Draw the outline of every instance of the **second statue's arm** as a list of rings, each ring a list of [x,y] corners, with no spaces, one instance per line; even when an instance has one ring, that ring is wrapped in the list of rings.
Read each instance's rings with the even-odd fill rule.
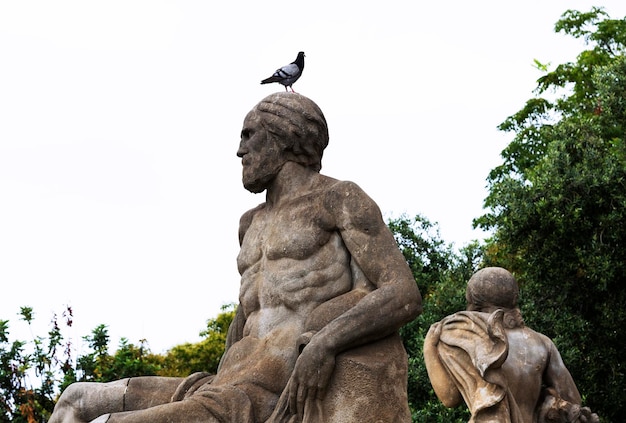
[[[423,350],[425,363],[429,379],[437,396],[444,405],[451,408],[459,405],[462,400],[461,394],[453,382],[449,374],[441,362],[437,346],[438,346],[442,323],[437,322],[432,324],[425,338]]]

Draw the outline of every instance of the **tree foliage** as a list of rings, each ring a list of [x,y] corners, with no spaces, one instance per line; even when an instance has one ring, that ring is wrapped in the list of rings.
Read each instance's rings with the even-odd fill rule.
[[[60,392],[71,383],[78,381],[104,382],[128,377],[154,375],[169,376],[186,376],[195,371],[215,372],[224,351],[226,334],[235,312],[233,305],[224,306],[216,318],[208,319],[206,329],[200,332],[201,342],[175,346],[164,355],[150,353],[146,340],[142,340],[136,345],[122,338],[115,353],[110,354],[110,341],[107,325],[98,325],[90,334],[83,337],[89,351],[73,360],[74,347],[70,339],[64,336],[63,329],[71,327],[73,322],[72,308],[67,307],[60,316],[54,315],[47,336],[38,336],[29,341],[11,340],[9,320],[0,320],[0,422],[31,423],[47,421],[54,407],[55,401]],[[22,307],[18,316],[30,326],[34,319],[34,311],[29,307]]]
[[[580,53],[574,63],[570,62],[558,65],[553,71],[547,72],[538,79],[534,97],[528,100],[522,109],[509,117],[499,126],[500,130],[514,133],[515,137],[502,153],[504,163],[493,170],[488,177],[492,185],[511,177],[524,179],[527,173],[545,156],[550,140],[555,137],[552,133],[553,125],[564,118],[575,116],[595,116],[603,107],[598,102],[598,86],[594,75],[602,68],[624,54],[626,27],[626,19],[611,20],[602,8],[593,8],[590,12],[566,11],[555,25],[555,31],[585,40],[590,48]],[[489,195],[487,205],[493,207],[493,195]]]
[[[482,254],[482,250],[478,243],[473,243],[455,252],[452,245],[446,244],[440,237],[437,226],[424,217],[419,215],[411,219],[405,216],[389,221],[388,225],[410,267],[423,298],[423,312],[418,318],[401,329],[401,334],[409,359],[408,394],[414,422],[465,422],[470,418],[466,407],[451,409],[444,407],[436,396],[430,384],[423,358],[423,342],[430,325],[448,315],[465,308],[465,291],[466,283],[478,267]]]
[[[523,108],[500,125],[500,129],[514,133],[514,139],[501,154],[505,162],[489,174],[489,195],[484,202],[489,212],[474,221],[477,226],[494,231],[487,250],[487,263],[512,269],[521,285],[522,310],[528,325],[553,338],[588,405],[607,421],[619,421],[626,412],[623,394],[626,390],[622,353],[626,348],[626,233],[626,99],[626,60],[623,54],[626,47],[626,19],[613,20],[601,9],[595,8],[588,12],[566,11],[556,25],[555,30],[586,41],[589,48],[578,55],[576,62],[563,64],[539,78],[536,94]]]
[[[204,338],[198,343],[188,343],[176,346],[168,351],[163,361],[161,369],[158,374],[164,376],[186,376],[192,373],[202,371],[212,373],[216,373],[221,358],[224,353],[228,328],[235,315],[236,309],[234,304],[222,306],[222,312],[215,318],[207,320],[207,328],[200,333],[200,336]]]
[[[60,376],[62,384],[66,376],[72,377],[73,367],[70,352],[71,344],[64,341],[62,334],[62,326],[71,327],[73,319],[72,309],[68,306],[60,316],[63,320],[60,324],[56,313],[50,323],[50,329],[47,337],[36,336],[30,342],[10,339],[10,326],[8,320],[0,320],[0,422],[31,423],[46,420],[54,407],[55,393]],[[34,311],[29,307],[22,307],[19,314],[21,320],[25,321],[30,327],[34,319]],[[30,383],[34,378],[38,383]]]
[[[429,383],[423,359],[423,339],[430,325],[447,315],[465,308],[464,294],[467,281],[480,264],[501,266],[513,271],[521,285],[521,308],[528,325],[554,339],[586,402],[605,421],[620,421],[626,413],[626,380],[622,355],[626,347],[626,139],[626,19],[612,19],[599,7],[587,12],[565,11],[554,30],[586,41],[588,48],[579,54],[575,62],[561,64],[552,69],[536,60],[537,67],[545,73],[538,79],[535,96],[499,126],[502,131],[511,132],[515,137],[502,153],[503,163],[489,173],[489,194],[484,202],[488,212],[475,220],[475,225],[494,233],[485,248],[474,242],[457,252],[440,238],[436,225],[422,217],[394,219],[388,223],[413,273],[423,297],[424,311],[415,321],[400,330],[409,358],[409,399],[414,422],[465,422],[470,417],[465,407],[446,409],[437,399]],[[27,341],[10,339],[9,320],[0,320],[0,421],[27,422],[45,421],[50,415],[57,394],[70,383],[78,380],[101,381],[148,374],[182,376],[197,371],[215,372],[223,353],[227,329],[235,313],[232,305],[208,323],[199,343],[178,345],[163,355],[152,354],[143,340],[137,346],[123,338],[114,354],[110,354],[107,327],[101,324],[84,338],[90,351],[72,361],[72,343],[63,336],[62,326],[72,326],[72,312],[69,307],[59,316],[53,316],[48,335]],[[33,310],[23,306],[19,317],[30,325],[34,318]]]
[[[79,357],[77,361],[78,381],[104,382],[141,375],[148,376],[156,375],[160,369],[163,358],[150,352],[146,340],[140,340],[139,347],[131,343],[125,338],[121,338],[118,348],[113,355],[109,355],[109,339],[108,330],[105,325],[99,325],[93,330],[91,335],[83,338],[89,345],[91,352]]]

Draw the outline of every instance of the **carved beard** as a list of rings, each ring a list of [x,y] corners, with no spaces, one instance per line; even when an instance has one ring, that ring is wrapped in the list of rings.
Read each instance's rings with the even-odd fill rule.
[[[257,166],[244,166],[242,173],[242,180],[244,188],[253,193],[260,193],[268,188],[284,164],[284,162],[279,163],[275,163],[274,166],[267,165]]]
[[[253,193],[260,193],[264,191],[269,185],[271,181],[275,175],[266,175],[263,177],[252,180],[247,180],[244,174],[243,180],[243,184],[244,188]]]

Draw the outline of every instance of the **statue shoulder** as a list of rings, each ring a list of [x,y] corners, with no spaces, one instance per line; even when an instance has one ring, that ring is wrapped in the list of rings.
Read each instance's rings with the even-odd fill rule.
[[[253,219],[256,214],[260,211],[264,209],[266,205],[265,203],[261,203],[256,207],[245,212],[241,217],[239,223],[239,241],[241,245],[241,243],[245,234],[250,226]]]
[[[339,180],[328,178],[325,189],[326,196],[326,200],[329,206],[349,206],[354,203],[358,206],[365,202],[375,204],[373,200],[367,195],[359,185],[351,181]]]
[[[379,207],[362,189],[359,185],[351,181],[335,181],[327,186],[325,198],[325,207],[335,218],[338,227],[347,229],[351,228],[358,229],[370,228],[372,229],[384,225]]]
[[[544,334],[536,331],[528,326],[523,326],[520,330],[524,332],[524,339],[534,339],[538,343],[542,344],[547,350],[555,349],[556,347],[554,343],[551,338]]]

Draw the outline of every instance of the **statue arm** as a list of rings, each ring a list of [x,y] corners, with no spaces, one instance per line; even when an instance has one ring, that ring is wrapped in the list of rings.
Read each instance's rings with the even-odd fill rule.
[[[413,276],[391,233],[385,224],[377,205],[355,184],[348,182],[339,182],[330,188],[324,200],[324,206],[333,223],[328,230],[338,230],[353,259],[376,289],[362,298],[353,306],[328,323],[312,337],[298,358],[290,383],[290,409],[301,415],[303,406],[308,399],[323,398],[334,367],[336,355],[345,350],[384,338],[398,330],[401,326],[415,318],[421,311],[421,297]]]
[[[228,329],[225,346],[225,349],[218,366],[218,373],[226,354],[231,346],[238,341],[243,338],[243,331],[246,321],[241,304],[237,308],[235,316]]]
[[[239,228],[238,233],[240,247],[242,245],[243,239],[247,231],[251,224],[255,214],[259,210],[265,207],[265,203],[263,203],[254,208],[249,210],[242,215],[239,222]]]
[[[336,354],[347,349],[382,338],[396,331],[403,325],[414,319],[421,311],[421,297],[413,276],[392,234],[384,222],[379,209],[375,202],[355,184],[350,182],[339,182],[332,186],[327,195],[325,204],[352,258],[375,289],[363,298],[353,307],[328,324],[319,334],[324,337],[330,349]]]
[[[243,332],[246,320],[241,303],[237,307],[235,315],[228,329],[224,354],[223,354],[218,367],[218,372],[229,348],[235,343],[243,338]],[[243,241],[244,236],[248,229],[257,210],[264,205],[261,205],[248,211],[241,216],[239,224],[239,240],[240,246]]]
[[[430,382],[437,396],[444,405],[450,408],[458,406],[462,402],[462,397],[458,389],[451,379],[449,374],[443,365],[439,357],[439,353],[437,347],[441,330],[441,322],[437,322],[431,326],[424,340],[424,355],[425,363]]]
[[[598,423],[600,420],[597,414],[592,412],[589,407],[582,407],[582,399],[570,373],[565,366],[558,351],[553,343],[549,338],[545,337],[546,346],[549,348],[549,353],[548,364],[544,373],[544,391],[545,397],[542,403],[538,404],[538,412],[540,417],[540,421],[549,420],[544,417],[556,412],[560,414],[566,412],[569,414],[573,413],[576,422],[581,421],[592,423]]]
[[[561,398],[574,404],[581,404],[582,400],[580,394],[570,373],[563,362],[559,352],[554,344],[549,338],[545,337],[545,341],[549,349],[549,356],[547,366],[544,373],[544,383],[547,388],[552,388],[558,393]]]
[[[240,304],[237,308],[234,318],[230,325],[227,333],[226,344],[226,351],[236,342],[242,339],[243,335],[243,331],[245,324],[246,320],[243,311],[243,309]]]

